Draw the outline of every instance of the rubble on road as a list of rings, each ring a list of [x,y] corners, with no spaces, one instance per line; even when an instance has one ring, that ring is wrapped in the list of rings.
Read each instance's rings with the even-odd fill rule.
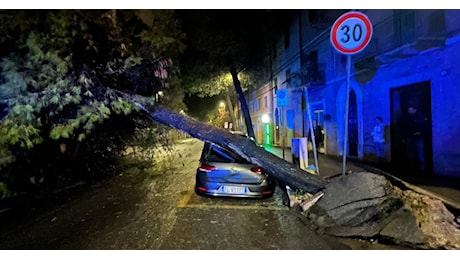
[[[407,245],[417,248],[426,249],[460,249],[460,230],[458,226],[457,219],[445,206],[440,200],[409,190],[403,190],[393,185],[388,179],[381,175],[368,172],[358,172],[331,181],[326,187],[323,196],[308,210],[307,215],[317,225],[321,232],[340,237],[361,237],[368,240],[382,238],[391,241],[396,244]]]

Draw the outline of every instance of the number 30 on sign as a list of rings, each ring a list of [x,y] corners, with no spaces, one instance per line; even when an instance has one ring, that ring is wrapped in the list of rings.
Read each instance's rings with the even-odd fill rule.
[[[350,55],[355,54],[363,50],[368,44],[372,36],[372,25],[370,21],[367,16],[362,13],[358,12],[347,12],[338,18],[333,25],[331,29],[331,34],[330,36],[331,42],[335,49],[339,52],[346,55]]]

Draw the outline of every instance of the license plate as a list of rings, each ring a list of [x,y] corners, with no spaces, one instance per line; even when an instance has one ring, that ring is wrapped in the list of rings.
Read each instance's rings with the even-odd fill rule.
[[[225,193],[238,194],[246,194],[247,192],[246,187],[232,186],[225,186],[224,185],[223,190]]]

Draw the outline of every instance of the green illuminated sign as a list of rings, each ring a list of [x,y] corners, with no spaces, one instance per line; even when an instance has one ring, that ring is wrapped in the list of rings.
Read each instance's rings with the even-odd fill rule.
[[[270,139],[271,141],[270,134],[270,124],[266,123],[265,126],[265,142],[266,144],[270,144]]]

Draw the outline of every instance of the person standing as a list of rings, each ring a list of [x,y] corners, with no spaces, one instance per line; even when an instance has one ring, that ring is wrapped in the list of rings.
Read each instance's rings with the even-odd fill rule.
[[[383,119],[379,116],[377,117],[376,118],[376,124],[373,129],[371,133],[373,140],[374,148],[374,152],[376,156],[377,162],[383,162],[385,155],[385,147],[384,128]]]
[[[315,145],[317,150],[319,150],[321,145],[322,145],[324,138],[322,131],[322,128],[318,123],[316,119],[315,118],[312,122],[313,131],[315,140]],[[310,132],[309,130],[308,137],[308,141],[311,142],[312,142],[312,137]]]
[[[425,115],[414,106],[409,106],[407,110],[407,119],[405,120],[404,133],[404,141],[406,145],[406,154],[412,167],[413,166],[417,169],[423,172],[425,171],[425,154],[424,156],[425,137],[427,126],[428,119],[425,116]]]

